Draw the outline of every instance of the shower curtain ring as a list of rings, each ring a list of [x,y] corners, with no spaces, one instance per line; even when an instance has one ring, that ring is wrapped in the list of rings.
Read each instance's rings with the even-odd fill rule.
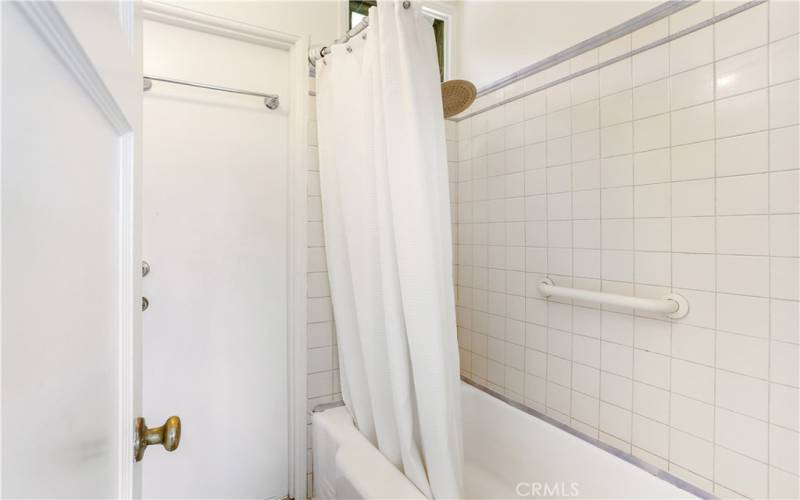
[[[410,7],[411,3],[409,0],[405,0],[402,5],[404,9],[408,9]]]

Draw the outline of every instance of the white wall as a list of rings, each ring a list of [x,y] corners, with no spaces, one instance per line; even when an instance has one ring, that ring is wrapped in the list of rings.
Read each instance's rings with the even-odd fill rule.
[[[610,2],[602,1],[569,2],[547,1],[494,1],[466,0],[459,3],[456,13],[458,26],[454,41],[455,71],[453,77],[470,80],[479,88],[606,30],[631,18],[657,5],[655,1]]]

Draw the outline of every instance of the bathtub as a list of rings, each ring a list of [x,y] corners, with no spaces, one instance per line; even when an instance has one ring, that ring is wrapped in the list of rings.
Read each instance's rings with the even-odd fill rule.
[[[514,407],[499,396],[464,383],[462,387],[465,460],[464,473],[466,497],[471,498],[503,499],[510,498],[714,498],[677,478],[596,442],[590,438],[565,429],[546,417]],[[425,499],[415,486],[357,431],[346,408],[342,406],[315,412],[312,420],[314,499]]]

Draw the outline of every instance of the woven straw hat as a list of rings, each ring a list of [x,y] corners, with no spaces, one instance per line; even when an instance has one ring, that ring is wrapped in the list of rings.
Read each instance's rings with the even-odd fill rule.
[[[442,83],[441,88],[444,111],[444,117],[448,118],[460,113],[468,108],[476,98],[476,88],[471,82],[464,80],[453,80]]]

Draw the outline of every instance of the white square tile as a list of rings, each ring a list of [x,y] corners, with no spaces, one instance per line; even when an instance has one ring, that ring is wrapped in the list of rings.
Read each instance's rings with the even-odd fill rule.
[[[603,248],[606,250],[629,250],[633,249],[633,233],[634,227],[632,219],[615,219],[613,220],[604,220],[602,223],[602,234]]]
[[[673,392],[710,403],[714,403],[714,369],[706,366],[677,359],[672,359],[671,368],[671,388]]]
[[[570,82],[565,82],[546,89],[547,113],[562,109],[571,105],[571,101]]]
[[[665,286],[669,286],[671,281],[671,257],[669,253],[663,252],[637,252],[635,258],[635,282],[653,285]]]
[[[763,498],[767,496],[767,486],[768,480],[767,465],[721,447],[717,446],[715,450],[714,475],[716,482],[751,498]]]
[[[673,429],[670,434],[670,460],[704,477],[713,477],[714,455],[713,445],[709,442],[677,430]]]
[[[546,96],[545,92],[536,92],[523,98],[523,105],[524,117],[527,119],[543,115],[546,113]]]
[[[707,102],[714,99],[714,64],[709,64],[685,72],[673,75],[669,80],[670,94],[670,105],[672,110],[684,108]]]
[[[572,382],[573,389],[593,397],[598,398],[600,393],[600,373],[598,369],[577,363],[573,363]]]
[[[768,423],[722,409],[718,409],[716,413],[715,438],[716,443],[729,449],[763,462],[768,461]]]
[[[794,81],[770,87],[769,92],[769,124],[770,128],[777,128],[797,124],[800,116],[800,85],[796,79]]]
[[[725,137],[759,131],[768,128],[769,106],[767,90],[763,89],[716,101],[716,137]]]
[[[605,219],[622,218],[629,218],[633,217],[633,187],[620,187],[616,188],[602,189],[602,217]]]
[[[631,438],[632,416],[631,412],[600,401],[600,408],[599,429],[625,442],[629,442]]]
[[[670,145],[670,121],[668,113],[638,120],[634,122],[634,150],[638,152],[667,147]]]
[[[767,379],[769,367],[769,345],[768,340],[724,332],[717,332],[717,356],[716,363],[719,368],[750,376]]]
[[[670,365],[670,357],[637,349],[634,351],[634,367],[633,376],[634,380],[665,389],[669,388],[670,377],[669,373]]]
[[[674,323],[672,330],[672,346],[671,355],[676,358],[706,365],[713,366],[715,362],[715,352],[716,334],[713,330],[696,326]]]
[[[777,468],[769,467],[769,490],[772,498],[796,498],[800,497],[800,481],[797,475],[791,474]],[[795,2],[789,1],[783,1],[775,3],[789,3],[793,4]]]
[[[796,214],[789,214],[785,215],[773,215],[769,217],[769,236],[770,240],[769,244],[770,254],[774,256],[793,257],[800,256],[800,215]]]
[[[633,151],[633,130],[632,123],[628,122],[608,127],[601,128],[601,151],[603,157],[608,157],[629,154]]]
[[[763,46],[716,62],[716,98],[718,99],[762,88],[768,85],[768,56],[767,47]]]
[[[770,213],[796,213],[800,208],[800,172],[796,170],[792,171],[774,172],[769,174],[769,207]]]
[[[600,120],[601,126],[605,127],[632,120],[633,114],[633,99],[631,90],[626,90],[615,94],[607,96],[600,99]]]
[[[664,457],[668,456],[669,442],[669,426],[634,414],[633,419],[632,444],[633,444],[659,456]]]
[[[622,377],[611,373],[601,372],[601,377],[600,398],[602,402],[610,403],[618,407],[627,410],[632,410],[632,381],[628,378]]]
[[[714,255],[700,254],[672,253],[672,282],[675,287],[701,290],[714,291],[716,288],[715,280],[716,272]]]
[[[712,217],[681,217],[672,219],[672,250],[676,252],[705,253],[714,253],[716,248],[714,239],[715,229],[715,219]]]
[[[770,84],[776,84],[790,81],[800,77],[800,64],[798,61],[800,58],[800,38],[796,35],[773,43],[769,47],[769,80]]]
[[[769,377],[770,381],[775,382],[794,387],[800,387],[800,363],[798,359],[800,355],[798,351],[799,345],[773,341],[770,344],[770,356]]]
[[[548,409],[553,409],[564,414],[569,414],[571,395],[571,391],[565,387],[548,381],[547,386],[547,403]]]
[[[785,429],[775,426],[770,426],[769,433],[769,464],[788,471],[798,471],[800,468],[798,447],[800,442],[800,437],[797,432]]]
[[[769,337],[770,313],[769,299],[738,295],[718,294],[718,326],[720,330],[765,338]]]
[[[632,63],[633,85],[637,86],[666,77],[669,73],[669,46],[665,44],[651,49],[636,55],[632,57]]]
[[[666,217],[670,216],[671,191],[671,183],[660,183],[634,187],[634,213],[636,218],[659,217]]]
[[[547,165],[550,166],[561,165],[570,163],[571,159],[571,141],[570,137],[564,137],[559,139],[547,140]]]
[[[711,141],[702,142],[673,147],[671,150],[672,162],[671,170],[672,180],[677,181],[714,177],[715,173],[715,158],[714,143]]]
[[[769,154],[770,170],[774,171],[795,169],[800,163],[800,130],[797,126],[771,130],[769,134],[770,150]]]
[[[695,181],[677,182],[672,183],[672,197],[671,208],[673,217],[692,216],[707,216],[714,215],[715,211],[714,205],[715,189],[714,181],[712,179]]]
[[[767,43],[767,15],[768,11],[767,5],[763,4],[728,18],[714,25],[716,58],[721,59]]]
[[[717,251],[720,253],[746,255],[769,255],[769,217],[764,215],[756,216],[741,216],[717,217]]]
[[[634,265],[633,253],[628,251],[610,250],[604,250],[602,253],[602,278],[605,280],[629,282],[633,281]]]
[[[577,104],[598,98],[599,94],[599,76],[597,71],[594,71],[575,78],[570,81],[572,96],[572,103]]]
[[[799,428],[797,416],[800,409],[800,405],[798,401],[798,397],[800,393],[798,389],[774,383],[770,384],[769,411],[769,422],[797,431]]]
[[[610,158],[604,158],[601,162],[601,183],[602,187],[606,187],[629,186],[633,184],[633,158],[629,155],[623,155]]]
[[[629,315],[607,311],[602,311],[601,335],[603,340],[627,346],[633,346],[633,317]]]
[[[670,170],[670,148],[663,148],[634,154],[634,184],[650,184],[669,181],[671,177]]]
[[[576,134],[582,132],[599,128],[600,108],[598,100],[594,99],[572,107],[571,110],[572,132]]]
[[[689,398],[676,394],[672,394],[670,408],[670,422],[671,426],[677,429],[709,441],[714,440],[715,411],[714,406]]]
[[[572,394],[572,417],[580,421],[593,427],[598,427],[599,411],[599,401],[595,398],[583,394],[579,392],[573,391]]]
[[[679,73],[689,69],[701,66],[712,62],[714,57],[714,44],[713,25],[669,42],[670,58],[670,72],[673,74]]]
[[[737,175],[762,172],[768,170],[769,152],[769,139],[767,131],[721,139],[716,142],[717,160],[717,176]]]
[[[548,139],[558,138],[570,135],[571,131],[571,113],[570,109],[562,109],[562,110],[546,114],[547,126],[547,135]]]
[[[665,390],[637,382],[633,382],[633,408],[636,413],[664,423],[669,423],[670,392]]]
[[[601,245],[601,225],[599,220],[590,220],[586,221],[580,220],[575,220],[573,223],[573,244],[575,248],[582,248],[599,249]]]
[[[781,300],[771,300],[770,309],[770,319],[771,339],[794,343],[800,343],[800,332],[797,326],[800,321],[800,305],[797,301]]]
[[[632,377],[633,369],[633,349],[630,347],[612,343],[611,342],[601,341],[601,367],[602,371],[618,375],[629,378]],[[610,401],[607,397],[603,399]]]
[[[777,40],[796,33],[800,30],[800,10],[797,3],[790,0],[788,1],[775,1],[770,4],[769,15],[769,24],[770,40]]]
[[[600,158],[600,134],[598,130],[591,130],[583,133],[572,135],[572,161],[576,163]]]
[[[634,322],[635,336],[634,344],[636,348],[666,355],[670,355],[671,333],[670,322],[659,320],[640,317],[636,317]]]
[[[769,276],[770,263],[768,257],[722,255],[717,255],[717,291],[765,297],[769,294],[770,281]]]
[[[588,160],[590,161],[577,162],[573,164],[573,187],[575,190],[594,189],[601,187],[601,175],[600,162],[597,160]]]
[[[637,119],[659,114],[665,113],[669,111],[669,91],[668,84],[666,79],[662,79],[633,89],[633,118]]]
[[[714,107],[713,103],[709,103],[674,111],[671,116],[671,139],[673,145],[679,145],[712,139],[715,133],[714,116]]]
[[[577,191],[573,193],[573,217],[576,219],[599,219],[601,210],[600,191],[598,190],[587,190],[585,191]]]
[[[634,235],[634,248],[637,250],[660,251],[671,251],[670,242],[671,226],[670,219],[664,218],[660,219],[637,219],[634,223],[635,228]]]
[[[767,421],[768,415],[768,408],[769,390],[767,381],[718,369],[716,375],[716,402],[717,406]]]
[[[631,59],[625,59],[616,63],[604,67],[599,70],[600,96],[607,96],[625,90],[632,88],[632,82]]]
[[[768,174],[749,175],[720,178],[716,179],[717,214],[723,215],[764,214],[768,212],[769,198]]]

